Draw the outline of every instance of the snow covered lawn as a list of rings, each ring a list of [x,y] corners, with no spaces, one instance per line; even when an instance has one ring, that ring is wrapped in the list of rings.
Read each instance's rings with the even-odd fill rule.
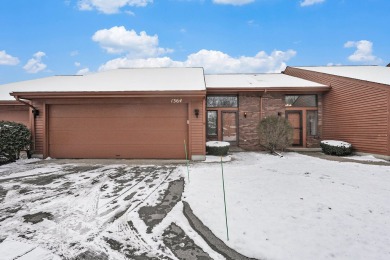
[[[247,256],[262,259],[363,259],[390,259],[390,166],[365,165],[358,163],[329,161],[289,152],[282,158],[262,153],[237,153],[232,156],[232,161],[224,163],[224,167],[230,240],[226,242],[226,235],[221,177],[221,168],[219,163],[198,163],[190,166],[190,183],[186,184],[184,199],[189,202],[195,214],[220,238],[237,251]]]

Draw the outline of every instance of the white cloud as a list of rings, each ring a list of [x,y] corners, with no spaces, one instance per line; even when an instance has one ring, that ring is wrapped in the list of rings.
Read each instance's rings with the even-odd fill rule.
[[[305,0],[300,2],[300,6],[305,7],[305,6],[309,6],[322,3],[326,1],[324,0]]]
[[[346,48],[356,48],[355,52],[347,58],[351,61],[354,62],[360,62],[370,64],[377,64],[382,62],[382,60],[374,55],[373,54],[373,43],[369,41],[365,40],[360,40],[362,41],[349,41],[344,44],[345,49]]]
[[[153,57],[172,52],[172,50],[168,49],[162,48],[158,46],[159,42],[157,35],[150,36],[144,31],[142,31],[138,34],[133,30],[128,31],[124,26],[114,26],[113,28],[96,31],[92,38],[94,42],[98,42],[102,48],[106,50],[109,53],[115,54],[126,53],[131,57],[145,58],[146,57]]]
[[[70,52],[70,56],[72,56],[73,57],[78,55],[80,53],[76,50]]]
[[[1,51],[0,52],[0,65],[15,65],[19,64],[20,61],[19,60],[17,57],[14,57],[8,54],[7,54],[5,50]]]
[[[335,66],[342,66],[342,64],[340,63],[333,63],[331,62],[327,64],[328,67]]]
[[[85,75],[89,73],[90,73],[90,72],[89,68],[82,68],[84,69],[79,69],[81,70],[77,71],[76,75]]]
[[[99,69],[100,71],[126,67],[130,68],[137,67],[203,67],[207,73],[227,73],[274,72],[281,72],[286,66],[286,62],[296,55],[296,51],[292,50],[283,51],[275,50],[269,56],[266,52],[262,51],[253,56],[248,56],[232,57],[220,51],[210,50],[203,49],[196,53],[190,54],[185,61],[175,61],[168,57],[164,57],[141,59],[132,59],[128,57],[124,57],[111,60],[102,65]]]
[[[92,10],[96,9],[100,12],[107,14],[112,14],[117,13],[121,10],[120,9],[126,6],[143,7],[148,5],[148,4],[153,2],[153,0],[79,0],[78,3],[78,8],[81,10]]]
[[[249,4],[255,1],[256,0],[213,0],[213,3],[217,4],[234,5],[242,5]]]
[[[35,53],[31,59],[27,62],[23,68],[26,72],[31,73],[37,73],[45,69],[47,66],[46,64],[42,63],[42,58],[47,55],[43,52],[39,51],[40,52]]]
[[[81,63],[80,62],[76,62],[73,64],[77,67],[80,67],[81,65]]]

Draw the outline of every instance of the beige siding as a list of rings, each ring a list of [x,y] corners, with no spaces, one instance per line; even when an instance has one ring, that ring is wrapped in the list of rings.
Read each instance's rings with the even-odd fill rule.
[[[331,85],[332,89],[323,96],[323,139],[334,139],[346,141],[351,143],[357,151],[386,155],[390,155],[389,142],[389,106],[389,102],[390,88],[380,84],[351,79],[288,67],[285,72],[286,74],[321,83]]]

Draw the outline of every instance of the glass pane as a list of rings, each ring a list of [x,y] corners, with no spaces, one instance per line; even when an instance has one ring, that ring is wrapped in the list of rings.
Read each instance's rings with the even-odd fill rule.
[[[237,96],[207,96],[207,107],[237,107],[238,105]]]
[[[317,135],[318,121],[318,112],[316,111],[307,111],[307,135],[311,135],[312,136]]]
[[[237,140],[236,113],[228,112],[224,112],[222,113],[223,135],[223,141],[234,142]]]
[[[217,135],[217,111],[207,111],[207,135]]]
[[[293,107],[317,107],[317,100],[316,95],[286,95],[285,98],[285,102],[286,106]]]

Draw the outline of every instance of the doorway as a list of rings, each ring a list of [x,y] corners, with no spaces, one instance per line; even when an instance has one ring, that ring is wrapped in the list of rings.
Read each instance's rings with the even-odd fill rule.
[[[286,117],[290,123],[293,128],[293,146],[302,146],[302,137],[303,133],[302,128],[302,111],[286,111]]]
[[[238,135],[238,118],[237,111],[231,110],[207,110],[207,140],[212,141],[225,141],[231,143],[231,145],[237,145]]]

